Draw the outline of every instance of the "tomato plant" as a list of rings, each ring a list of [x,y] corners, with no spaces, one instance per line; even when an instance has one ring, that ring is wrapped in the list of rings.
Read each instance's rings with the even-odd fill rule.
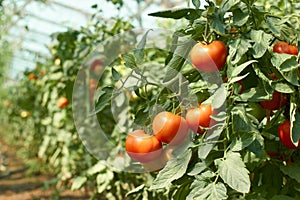
[[[198,69],[205,72],[213,72],[222,69],[226,61],[227,53],[227,48],[223,42],[221,41],[213,41],[212,43],[208,44],[207,44],[200,42],[195,45],[192,49],[190,53],[190,58],[193,65],[194,66]]]
[[[188,126],[186,120],[180,116],[174,114],[170,112],[162,112],[158,114],[157,114],[153,120],[153,122],[152,126],[155,137],[160,141],[168,144],[172,144],[174,145],[183,142],[186,137],[188,133]]]

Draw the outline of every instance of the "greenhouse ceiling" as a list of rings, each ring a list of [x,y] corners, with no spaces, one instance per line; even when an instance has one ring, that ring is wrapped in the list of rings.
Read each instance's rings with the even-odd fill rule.
[[[143,18],[144,25],[153,24],[154,19],[147,16],[147,13],[159,7],[167,8],[182,2],[187,2],[184,0],[180,0],[172,4],[172,1],[154,0],[148,0],[138,4],[136,0],[124,1],[124,5],[119,9],[109,1],[103,0],[24,0],[1,0],[5,15],[9,15],[9,20],[5,28],[9,34],[7,39],[13,46],[13,58],[9,69],[8,76],[13,79],[21,76],[24,71],[35,67],[36,62],[43,61],[49,56],[48,46],[51,42],[51,34],[58,32],[65,31],[69,28],[78,28],[81,26],[86,26],[92,14],[98,11],[92,6],[97,4],[98,9],[102,10],[103,16],[105,18],[116,17],[126,17],[130,18],[139,16]]]

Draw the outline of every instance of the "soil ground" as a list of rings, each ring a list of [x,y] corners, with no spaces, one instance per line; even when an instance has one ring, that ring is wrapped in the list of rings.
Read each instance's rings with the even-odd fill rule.
[[[11,147],[4,139],[0,137],[0,200],[46,200],[50,199],[75,200],[84,200],[89,198],[84,192],[78,191],[75,192],[70,190],[64,191],[59,194],[52,189],[45,190],[45,181],[50,181],[53,177],[45,175],[28,175],[28,168],[22,159],[18,158],[17,154],[16,147]]]

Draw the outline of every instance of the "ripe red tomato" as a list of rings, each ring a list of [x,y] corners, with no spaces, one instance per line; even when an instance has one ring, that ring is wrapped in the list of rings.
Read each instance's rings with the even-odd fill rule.
[[[292,140],[290,136],[290,120],[289,122],[288,120],[280,124],[280,126],[278,128],[278,132],[280,140],[284,146],[285,145],[288,148],[293,149],[297,149],[297,148],[292,142]],[[298,144],[300,141],[299,139]]]
[[[224,65],[226,61],[227,55],[228,53],[227,48],[223,42],[219,41],[213,41],[212,43],[208,44],[202,43],[198,43],[191,49],[190,56],[191,61],[193,65],[193,66],[202,71],[209,72],[214,72],[220,70]]]
[[[145,163],[153,161],[157,159],[161,156],[162,152],[162,143],[154,136],[147,134],[142,130],[137,130],[135,131],[134,131],[128,135],[126,140],[125,147],[127,154],[133,159],[142,163]]]
[[[195,132],[202,134],[206,131],[202,129],[199,126],[206,128],[208,128],[211,124],[211,118],[210,118],[213,113],[213,110],[211,105],[199,104],[201,105],[197,108],[193,108],[189,109],[186,115],[186,118],[189,128]]]
[[[286,94],[280,93],[276,91],[274,91],[273,95],[271,100],[263,101],[260,102],[260,105],[264,108],[270,110],[276,110],[284,106],[287,102],[287,98]]]
[[[68,104],[69,102],[67,98],[65,97],[60,97],[57,102],[58,107],[62,109],[63,108],[65,108]]]
[[[186,120],[180,116],[174,114],[170,112],[161,112],[155,116],[152,126],[155,137],[160,141],[165,143],[174,145],[179,144],[184,141],[185,137],[187,136],[188,130],[188,126]]]
[[[289,45],[288,43],[281,41],[277,42],[273,47],[273,52],[280,53],[282,53],[294,55],[298,55],[298,49],[297,47],[293,45]]]

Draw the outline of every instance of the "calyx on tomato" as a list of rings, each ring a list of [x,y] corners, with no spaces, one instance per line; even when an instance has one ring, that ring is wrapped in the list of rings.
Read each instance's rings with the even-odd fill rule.
[[[219,70],[222,69],[225,64],[228,52],[227,48],[223,42],[221,41],[216,40],[209,44],[202,43],[200,42],[198,43],[191,49],[190,54],[190,58],[193,65],[193,66],[201,71],[208,72],[214,72]]]

